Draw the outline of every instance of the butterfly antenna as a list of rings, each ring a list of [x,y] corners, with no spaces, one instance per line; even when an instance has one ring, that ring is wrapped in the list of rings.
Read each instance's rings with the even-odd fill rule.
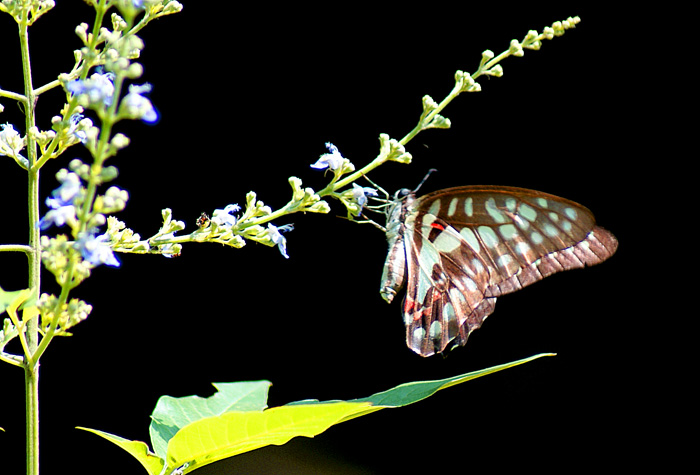
[[[431,174],[438,171],[438,170],[434,168],[430,168],[427,173],[417,187],[412,191],[416,194],[419,190],[427,180]]]

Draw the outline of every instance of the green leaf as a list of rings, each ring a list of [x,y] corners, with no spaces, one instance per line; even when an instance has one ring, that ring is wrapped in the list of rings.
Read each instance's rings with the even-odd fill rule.
[[[210,463],[269,445],[281,445],[298,436],[312,437],[339,423],[386,408],[395,408],[421,401],[442,389],[554,354],[540,354],[528,358],[441,380],[412,382],[363,398],[346,401],[332,401],[304,400],[265,410],[270,383],[266,381],[231,383],[215,383],[218,392],[208,398],[193,396],[178,398],[164,396],[160,398],[152,415],[151,436],[156,455],[151,453],[143,442],[133,442],[99,431],[86,429],[111,441],[133,455],[151,473],[171,474],[176,468],[183,475]],[[164,468],[163,460],[168,461]]]
[[[35,305],[35,299],[33,295],[30,295],[30,289],[24,289],[16,291],[5,291],[0,286],[0,315],[9,307],[15,305],[15,308],[23,308],[29,305]]]
[[[547,356],[556,356],[552,353],[543,353],[519,360],[453,377],[440,380],[414,382],[402,384],[384,392],[377,393],[369,397],[352,400],[359,402],[369,402],[376,406],[391,407],[399,407],[414,403],[424,399],[432,395],[437,391],[481,377],[519,365],[524,364],[539,358]]]
[[[120,447],[137,459],[150,475],[160,475],[164,466],[164,460],[150,452],[146,443],[139,441],[131,441],[109,433],[93,429],[78,427],[78,429],[84,430],[95,434],[106,439]]]
[[[298,436],[313,437],[338,423],[365,412],[371,407],[369,402],[335,402],[333,403],[305,405],[292,405],[277,407],[260,412],[230,412],[219,416],[206,418],[184,427],[169,441],[167,459],[168,467],[176,468],[188,463],[185,473],[213,462],[269,445],[281,445]]]
[[[373,406],[365,413],[369,413],[384,408],[397,408],[418,402],[436,393],[437,391],[522,364],[547,356],[556,356],[552,353],[543,353],[523,359],[449,378],[438,380],[405,383],[388,390],[374,394],[368,397],[350,400],[350,402],[369,402]],[[303,404],[326,403],[315,400],[306,400],[291,403],[287,405]],[[365,414],[357,413],[352,418]]]
[[[231,411],[261,411],[267,407],[267,400],[269,388],[272,384],[267,381],[253,381],[251,382],[223,383],[212,383],[218,392],[208,398],[204,398],[197,396],[190,396],[178,398],[163,395],[159,400],[151,416],[152,420],[149,431],[155,453],[165,460],[168,442],[181,428],[188,424],[209,417],[218,416]]]

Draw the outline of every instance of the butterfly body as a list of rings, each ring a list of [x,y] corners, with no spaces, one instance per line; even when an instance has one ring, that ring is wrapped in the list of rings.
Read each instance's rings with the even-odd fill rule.
[[[405,190],[397,194],[387,214],[386,231],[389,249],[382,278],[380,293],[389,304],[403,285],[407,288],[403,309],[407,345],[421,356],[429,356],[455,346],[465,344],[470,333],[481,326],[484,319],[494,311],[496,297],[517,290],[556,272],[596,264],[610,257],[617,249],[617,241],[611,233],[597,226],[591,212],[580,204],[549,194],[515,187],[467,186],[441,190],[419,197]]]

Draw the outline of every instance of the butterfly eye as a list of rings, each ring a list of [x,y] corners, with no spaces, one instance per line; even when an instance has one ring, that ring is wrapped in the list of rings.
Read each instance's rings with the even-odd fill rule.
[[[395,193],[394,198],[396,200],[400,200],[404,198],[410,194],[411,192],[412,191],[406,188],[401,188],[403,189],[400,189]]]

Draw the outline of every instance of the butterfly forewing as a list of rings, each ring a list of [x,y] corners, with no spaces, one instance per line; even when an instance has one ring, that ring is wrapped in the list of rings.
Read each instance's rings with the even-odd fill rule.
[[[411,194],[396,205],[402,208],[390,216],[387,225],[390,249],[382,285],[382,295],[397,291],[406,280],[407,287],[403,313],[406,326],[408,346],[421,355],[426,356],[443,351],[449,346],[465,344],[469,333],[480,326],[484,319],[494,310],[496,297],[519,289],[555,272],[594,264],[604,260],[615,252],[617,242],[612,234],[597,226],[591,212],[581,205],[549,194],[518,188],[483,186],[471,186],[441,190],[415,199]]]

